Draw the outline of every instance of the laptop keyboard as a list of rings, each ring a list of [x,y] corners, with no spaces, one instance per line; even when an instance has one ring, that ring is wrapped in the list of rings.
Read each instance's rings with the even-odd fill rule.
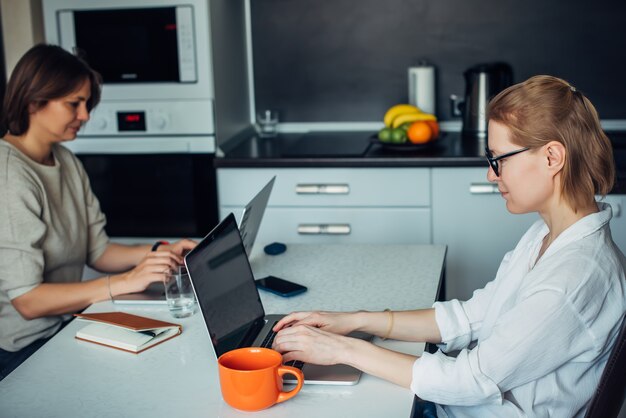
[[[261,344],[261,347],[267,348],[271,348],[272,345],[275,337],[277,333],[273,330],[269,332]]]
[[[277,333],[275,331],[271,330],[265,338],[261,344],[261,347],[267,348],[271,348],[275,337]],[[297,360],[294,360],[284,363],[285,365],[295,367],[301,370],[304,364],[302,361]],[[272,326],[272,329],[275,324],[275,322]]]

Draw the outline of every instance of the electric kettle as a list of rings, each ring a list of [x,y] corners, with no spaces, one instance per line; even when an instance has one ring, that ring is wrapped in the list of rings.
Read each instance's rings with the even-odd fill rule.
[[[477,64],[467,69],[464,73],[466,85],[464,101],[457,101],[453,96],[453,114],[462,116],[462,133],[466,136],[482,138],[486,137],[487,133],[487,117],[486,113],[489,100],[506,88],[512,84],[512,69],[509,64],[502,62]]]

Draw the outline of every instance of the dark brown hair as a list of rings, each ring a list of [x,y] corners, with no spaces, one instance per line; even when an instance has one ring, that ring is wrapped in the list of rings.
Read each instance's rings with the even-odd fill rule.
[[[509,128],[514,143],[522,147],[538,148],[552,141],[559,141],[566,148],[566,159],[562,174],[562,196],[574,210],[591,204],[595,194],[605,195],[612,189],[615,178],[615,171],[612,147],[610,141],[602,129],[597,111],[589,100],[578,90],[562,79],[545,75],[538,75],[506,89],[493,98],[488,107],[488,119],[503,124]]]
[[[100,99],[101,76],[95,71],[82,59],[55,45],[39,44],[33,47],[22,56],[14,68],[7,85],[0,120],[0,128],[2,136],[7,132],[13,135],[21,135],[27,132],[29,128],[30,114],[44,107],[49,101],[67,96],[78,89],[85,80],[89,81],[91,88],[91,95],[86,104],[89,111],[95,107]]]

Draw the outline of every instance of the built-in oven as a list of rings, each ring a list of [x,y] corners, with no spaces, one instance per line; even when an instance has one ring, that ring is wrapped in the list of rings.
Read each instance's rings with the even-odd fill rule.
[[[109,236],[134,238],[149,237],[159,238],[202,237],[217,223],[216,188],[215,173],[212,154],[124,154],[118,155],[78,154],[88,173],[93,191],[98,197],[103,211],[108,219],[106,229]]]
[[[63,144],[76,154],[83,164],[89,177],[91,185],[107,218],[107,234],[121,242],[151,242],[153,237],[159,238],[202,237],[218,222],[217,196],[215,168],[213,162],[215,154],[214,138],[210,136],[181,136],[166,137],[130,137],[79,138]]]
[[[186,237],[201,238],[217,223],[217,198],[213,160],[215,154],[214,97],[210,43],[209,1],[203,0],[113,0],[97,1],[71,0],[42,0],[46,40],[83,57],[103,78],[102,98],[100,104],[92,111],[90,119],[80,131],[77,139],[66,144],[83,162],[95,193],[107,218],[107,233],[114,238]]]

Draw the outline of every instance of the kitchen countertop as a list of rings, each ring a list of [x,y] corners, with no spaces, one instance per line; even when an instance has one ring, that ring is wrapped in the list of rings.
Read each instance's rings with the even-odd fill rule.
[[[474,138],[462,138],[460,132],[443,132],[440,138],[434,143],[412,149],[388,149],[372,141],[375,132],[362,132],[340,132],[280,134],[271,138],[261,138],[253,134],[245,138],[234,139],[235,144],[227,148],[223,157],[215,159],[215,166],[219,168],[232,167],[424,167],[441,166],[488,167],[484,155],[484,142]]]
[[[253,129],[248,129],[222,146],[224,155],[214,159],[215,168],[258,168],[273,167],[277,168],[296,167],[456,167],[487,167],[484,152],[484,139],[463,137],[460,132],[445,132],[433,143],[411,149],[389,149],[374,141],[375,132],[317,132],[280,134],[276,137],[266,138],[259,138]],[[612,141],[616,163],[617,181],[612,194],[626,194],[626,132],[606,132]]]
[[[322,417],[409,417],[414,396],[409,390],[367,374],[354,386],[306,385],[298,396],[286,403],[253,413],[240,412],[225,405],[220,395],[217,363],[201,313],[173,321],[165,305],[114,305],[108,300],[88,307],[89,312],[123,311],[182,324],[183,331],[181,335],[159,346],[137,355],[75,340],[74,335],[83,325],[82,321],[73,320],[24,363],[0,383],[0,416],[5,417],[58,417],[77,416],[100,417],[199,417],[243,418]],[[359,309],[376,310],[403,310],[430,307],[437,297],[447,250],[445,245],[289,244],[288,252],[275,256],[268,256],[258,244],[249,259],[256,278],[271,274],[281,277],[295,278],[310,289],[302,295],[285,298],[262,291],[259,296],[267,314],[316,309],[350,311]],[[414,355],[422,354],[423,343],[376,339],[374,343],[382,347]],[[368,401],[377,398],[376,405]]]

